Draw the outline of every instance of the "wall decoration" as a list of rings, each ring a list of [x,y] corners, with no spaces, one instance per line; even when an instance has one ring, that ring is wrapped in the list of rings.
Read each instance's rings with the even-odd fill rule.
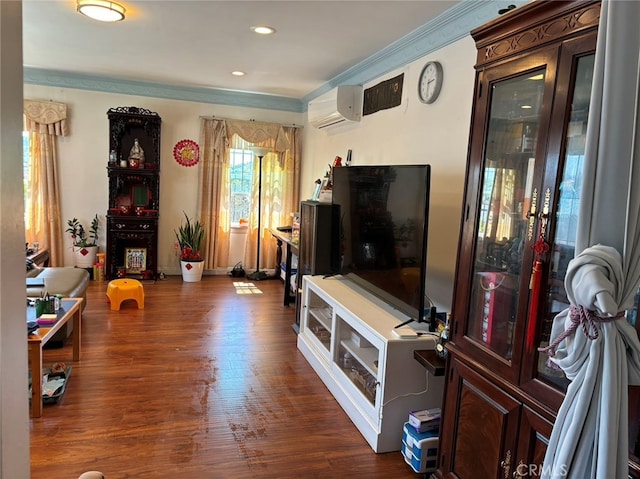
[[[381,110],[393,108],[400,105],[402,100],[402,96],[404,72],[396,77],[383,81],[372,87],[364,90],[363,105],[363,115],[369,115]]]
[[[436,61],[431,61],[426,63],[420,74],[418,86],[418,93],[420,100],[424,103],[431,104],[438,98],[443,82],[443,72],[442,65]]]
[[[125,248],[125,270],[127,274],[139,274],[146,269],[146,262],[147,248]]]
[[[194,140],[184,139],[175,144],[173,151],[175,160],[183,166],[189,167],[196,165],[199,161],[199,146]]]

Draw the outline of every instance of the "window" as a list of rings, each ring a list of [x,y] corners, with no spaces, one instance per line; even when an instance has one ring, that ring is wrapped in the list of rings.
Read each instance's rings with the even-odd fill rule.
[[[230,200],[231,220],[231,225],[238,225],[241,219],[248,219],[251,206],[253,165],[254,155],[252,151],[248,149],[236,148],[230,149],[230,192],[231,196]]]

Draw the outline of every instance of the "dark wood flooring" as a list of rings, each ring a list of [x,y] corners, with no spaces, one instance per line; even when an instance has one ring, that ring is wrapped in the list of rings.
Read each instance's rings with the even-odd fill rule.
[[[105,295],[107,283],[91,282],[83,321],[81,362],[72,363],[70,345],[45,351],[45,365],[61,360],[73,366],[66,392],[57,404],[45,406],[42,418],[31,419],[31,479],[75,479],[86,470],[101,470],[108,479],[272,478],[287,479],[318,478],[409,479],[419,477],[406,464],[400,452],[375,454],[298,350],[292,326],[295,308],[282,306],[282,284],[278,279],[255,283],[261,293],[233,286],[238,279],[225,276],[206,276],[200,283],[183,283],[179,276],[145,286],[145,309],[138,310],[135,301],[125,301],[120,311],[111,311]]]

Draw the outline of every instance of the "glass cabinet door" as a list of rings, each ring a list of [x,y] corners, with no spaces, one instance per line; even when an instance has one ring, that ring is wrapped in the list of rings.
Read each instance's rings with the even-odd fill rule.
[[[308,300],[307,298],[308,307],[305,320],[305,333],[319,346],[319,350],[328,360],[331,343],[331,337],[333,314],[333,309],[327,302],[312,290],[308,288]]]
[[[555,214],[553,220],[555,224],[553,236],[549,239],[552,246],[549,271],[549,283],[545,294],[539,303],[544,306],[539,347],[548,346],[554,317],[569,306],[564,284],[568,263],[574,257],[577,225],[581,191],[588,115],[594,64],[594,53],[577,59],[575,80],[564,144],[563,154],[560,164],[562,169],[557,194]],[[537,378],[565,392],[569,382],[562,371],[549,363],[547,354],[539,353],[537,364]]]
[[[533,225],[530,213],[535,208],[537,191],[534,184],[534,172],[536,165],[537,136],[540,122],[545,81],[545,69],[541,68],[516,77],[492,83],[489,102],[488,121],[479,195],[480,200],[471,277],[472,284],[466,335],[482,347],[507,361],[512,360],[514,329],[520,301],[528,302],[528,296],[522,293],[523,274],[528,276],[530,272],[523,265],[525,247],[531,240]]]
[[[337,313],[336,315],[337,329],[339,336],[335,360],[337,365],[360,393],[365,397],[372,407],[376,405],[376,396],[379,384],[378,377],[378,371],[380,350],[365,338]]]
[[[544,263],[537,312],[528,312],[528,331],[535,331],[535,341],[527,346],[523,359],[520,383],[523,389],[553,409],[559,408],[569,383],[563,371],[550,362],[548,354],[537,350],[549,345],[553,322],[557,314],[569,307],[564,284],[568,265],[575,255],[576,235],[581,196],[589,107],[592,87],[596,40],[596,34],[592,33],[574,41],[565,43],[558,60],[556,82],[566,87],[557,89],[549,129],[548,152],[546,160],[544,191],[550,196],[545,238],[549,245],[549,251],[540,257]],[[537,217],[539,228],[543,220]]]

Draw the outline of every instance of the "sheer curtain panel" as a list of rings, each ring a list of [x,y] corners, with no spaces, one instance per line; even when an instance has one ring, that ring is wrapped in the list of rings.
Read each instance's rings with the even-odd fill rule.
[[[57,161],[57,136],[68,136],[67,113],[67,108],[66,104],[49,101],[29,100],[24,100],[24,130],[29,133],[30,174],[29,179],[29,207],[26,211],[26,229],[25,240],[30,243],[39,242],[40,246],[49,248],[50,266],[61,266],[63,261],[62,250],[62,230],[60,210],[59,177]]]

